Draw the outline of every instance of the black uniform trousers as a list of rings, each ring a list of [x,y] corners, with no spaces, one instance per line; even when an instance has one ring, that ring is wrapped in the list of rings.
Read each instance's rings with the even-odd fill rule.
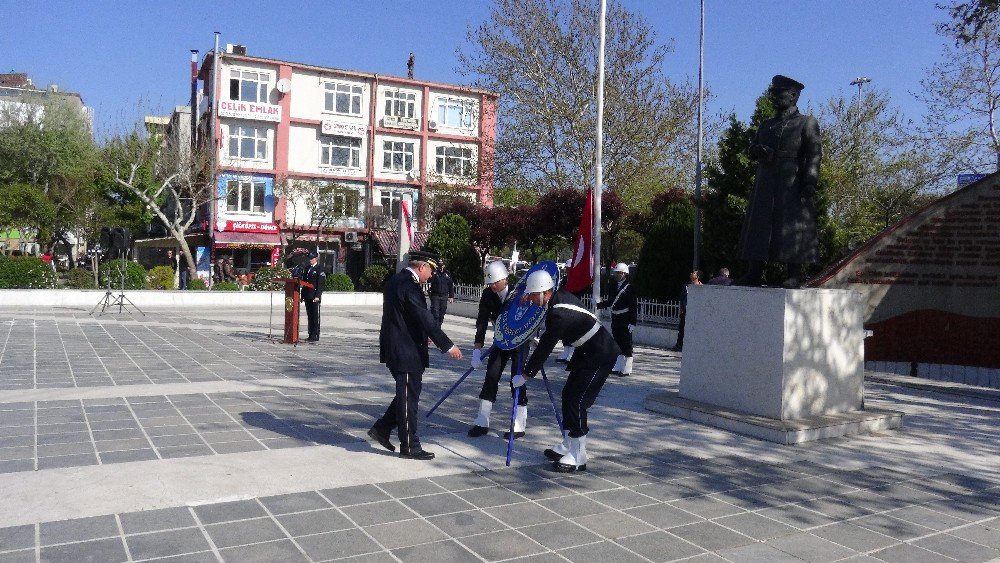
[[[511,361],[511,377],[515,375],[517,367],[515,361],[517,349],[513,350],[502,350],[494,348],[487,360],[486,374],[479,398],[495,403],[497,396],[500,378],[507,363]],[[526,386],[522,386],[518,402],[519,406],[526,406],[528,402]],[[522,361],[527,361],[527,347],[521,346],[524,355]],[[514,389],[511,384],[511,396],[514,397]]]
[[[562,392],[562,410],[564,426],[570,438],[578,438],[586,435],[590,431],[587,422],[587,411],[594,403],[617,360],[617,355],[609,355],[595,362],[587,362],[587,365],[572,369],[569,374]]]
[[[305,300],[308,323],[308,338],[312,340],[318,340],[320,333],[320,302],[315,302],[310,299]]]
[[[435,295],[431,295],[430,300],[430,309],[439,329],[443,322],[448,305],[448,301],[449,297],[446,295],[441,296]]]
[[[675,348],[679,350],[683,348],[683,344],[685,332],[686,316],[686,307],[682,307],[680,311],[679,320],[678,334],[675,346]]]
[[[621,350],[622,354],[626,357],[632,357],[633,353],[633,335],[628,329],[628,319],[626,315],[612,315],[611,327],[612,337]]]
[[[385,436],[389,436],[395,427],[400,444],[400,453],[410,453],[420,451],[421,447],[417,436],[418,408],[419,397],[422,387],[422,372],[412,373],[390,370],[395,382],[395,396],[384,414],[375,424],[379,433]]]

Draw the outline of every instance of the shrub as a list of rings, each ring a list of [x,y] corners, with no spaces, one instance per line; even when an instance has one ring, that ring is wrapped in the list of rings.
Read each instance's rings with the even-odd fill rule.
[[[112,288],[117,289],[122,288],[122,273],[124,270],[124,289],[144,289],[146,286],[146,271],[144,267],[138,263],[121,259],[107,261],[99,266],[99,282],[101,287],[108,287],[109,280]]]
[[[175,289],[174,276],[174,270],[168,266],[156,266],[149,271],[148,280],[148,287],[151,289],[163,289],[161,290]]]
[[[688,279],[693,259],[693,249],[691,243],[693,234],[694,207],[688,199],[668,205],[656,220],[646,237],[640,252],[635,283],[639,296],[662,301],[679,298]]]
[[[50,265],[39,258],[34,256],[24,256],[10,257],[0,256],[0,289],[20,289],[55,288],[56,277]]]
[[[224,282],[219,282],[213,285],[211,289],[214,291],[239,291],[239,286],[235,282],[229,281],[222,281]]]
[[[208,289],[207,285],[203,279],[197,277],[189,279],[187,289],[190,290],[204,290]]]
[[[381,292],[385,282],[393,272],[384,264],[372,264],[365,268],[359,281],[360,288],[364,291],[372,291]]]
[[[346,292],[354,291],[354,285],[350,277],[342,273],[336,273],[326,277],[325,290],[333,291]]]
[[[284,290],[284,284],[272,281],[275,279],[291,277],[290,271],[284,267],[278,266],[264,266],[256,271],[248,285],[247,289],[255,291],[280,291]]]
[[[92,271],[79,267],[69,270],[67,277],[67,287],[78,289],[93,289],[97,287]]]

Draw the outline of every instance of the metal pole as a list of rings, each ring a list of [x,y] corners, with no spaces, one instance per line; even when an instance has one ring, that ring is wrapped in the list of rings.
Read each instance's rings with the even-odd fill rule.
[[[698,79],[698,93],[697,136],[697,153],[695,182],[695,207],[693,253],[693,270],[698,270],[700,265],[701,224],[702,220],[701,198],[702,176],[703,141],[703,116],[704,94],[703,80],[704,58],[704,37],[705,1],[701,0],[700,5],[700,37]]]
[[[198,75],[197,62],[199,51],[195,49],[191,49],[191,97],[190,101],[191,107],[191,143],[192,151],[195,151],[197,146],[197,123],[198,119],[197,110],[197,89]]]
[[[219,104],[219,78],[221,56],[219,50],[220,32],[216,31],[215,36],[213,56],[211,90],[212,101],[211,118],[211,131],[210,135],[213,167],[218,171],[219,156],[218,129],[220,125],[218,116]],[[208,284],[211,289],[214,278],[211,274],[214,261],[214,234],[217,208],[218,184],[211,186],[211,196],[209,200],[208,245],[209,273]]]
[[[593,251],[593,266],[594,270],[592,310],[596,310],[596,305],[600,302],[601,288],[601,230],[602,220],[601,206],[603,179],[602,161],[603,145],[604,74],[605,60],[605,25],[607,4],[605,0],[600,0],[599,39],[598,66],[596,142],[595,161],[595,186],[593,192],[593,225],[592,229],[594,238]]]

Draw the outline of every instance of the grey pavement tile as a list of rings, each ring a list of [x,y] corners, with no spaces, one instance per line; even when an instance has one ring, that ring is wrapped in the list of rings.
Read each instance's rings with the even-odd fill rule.
[[[191,457],[213,455],[214,452],[207,446],[199,446],[193,445],[191,446],[182,446],[158,448],[160,456],[165,459],[187,457]]]
[[[760,541],[797,533],[799,530],[791,526],[754,513],[745,512],[745,513],[714,519],[714,522]]]
[[[829,524],[838,521],[838,519],[792,504],[757,511],[757,514],[776,520],[795,527],[801,530],[805,530],[819,526]]]
[[[130,450],[142,449],[151,447],[150,443],[144,438],[138,438],[140,439],[115,440],[96,442],[96,448],[99,453]]]
[[[297,538],[296,541],[309,558],[316,561],[321,561],[383,551],[382,547],[358,529],[349,529],[331,532]]]
[[[118,463],[155,460],[159,458],[153,449],[138,449],[134,450],[104,452],[100,454],[101,463]]]
[[[201,438],[206,442],[212,445],[229,442],[244,441],[252,439],[251,435],[245,431],[242,430],[238,431],[231,431],[207,433],[201,434]]]
[[[77,543],[72,543],[46,547],[42,547],[40,551],[40,560],[43,562],[60,563],[58,562],[73,563],[89,562],[110,563],[123,562],[128,560],[121,537],[96,540]]]
[[[484,508],[494,506],[524,502],[526,499],[510,490],[497,485],[486,487],[459,491],[454,493],[464,500],[479,508]]]
[[[166,436],[193,435],[195,434],[194,429],[188,425],[184,424],[170,424],[172,425],[156,426],[144,426],[145,433],[152,438]]]
[[[391,500],[345,507],[341,509],[353,522],[362,527],[378,524],[416,518],[416,514],[399,501]]]
[[[262,497],[258,499],[272,514],[283,514],[328,508],[330,507],[330,503],[323,497],[315,492],[304,492]]]
[[[185,528],[181,529],[140,534],[125,537],[128,545],[130,554],[133,559],[147,559],[205,551],[212,549],[201,530],[197,528]]]
[[[151,436],[150,439],[153,445],[159,448],[180,446],[201,445],[205,444],[204,440],[198,434],[192,433],[187,434],[179,434],[164,436]]]
[[[801,563],[803,560],[767,544],[753,544],[744,546],[719,550],[717,554],[729,561],[744,563]]]
[[[452,493],[441,493],[426,496],[406,498],[400,501],[418,514],[424,517],[434,516],[447,513],[466,511],[476,507]]]
[[[399,499],[441,493],[445,490],[429,479],[413,479],[408,480],[380,483],[377,486],[393,497]]]
[[[451,537],[457,538],[507,529],[506,525],[482,511],[478,510],[448,514],[426,519]]]
[[[993,522],[998,525],[991,528],[984,525],[980,525],[976,524],[949,531],[949,534],[966,540],[975,542],[996,549],[1000,549],[1000,522]]]
[[[44,522],[39,525],[39,537],[41,546],[111,537],[119,535],[118,525],[114,515],[105,515],[103,516],[89,517],[50,522]]]
[[[23,550],[4,552],[0,557],[6,563],[36,563],[36,553],[34,549]]]
[[[80,443],[56,444],[38,446],[37,451],[37,455],[41,457],[47,457],[69,455],[91,454],[95,451],[94,446],[91,442],[84,442]]]
[[[591,471],[581,473],[559,474],[552,477],[553,481],[577,493],[585,493],[602,491],[621,488],[619,484],[600,478]]]
[[[670,505],[695,514],[704,518],[710,519],[742,513],[743,509],[718,499],[708,496],[696,496],[669,502]]]
[[[625,510],[624,512],[640,519],[652,525],[662,529],[666,529],[702,521],[700,517],[666,504],[658,504]]]
[[[773,539],[765,543],[769,545],[803,560],[818,563],[823,563],[840,559],[857,554],[856,550],[844,546],[807,532],[804,532]]]
[[[810,532],[815,535],[821,537],[857,551],[866,552],[887,547],[899,542],[900,540],[872,530],[855,525],[849,522],[838,522],[833,524],[812,529]]]
[[[320,491],[333,505],[341,507],[387,500],[391,498],[387,493],[372,485],[355,486],[331,489],[327,489]]]
[[[933,490],[933,485],[951,485],[960,490],[982,490],[994,488],[1000,485],[1000,481],[977,476],[949,473],[935,476],[927,480],[921,485]]]
[[[494,486],[495,482],[488,479],[477,473],[463,473],[430,478],[430,480],[444,489],[453,492],[479,488]]]
[[[631,487],[658,482],[655,478],[645,473],[629,469],[621,469],[602,473],[601,477],[613,483],[626,487]]]
[[[255,440],[249,440],[243,441],[221,443],[211,444],[211,448],[218,454],[240,453],[240,452],[261,451],[267,449],[267,448]]]
[[[576,494],[572,490],[562,486],[553,481],[544,480],[503,484],[504,487],[517,493],[529,499],[536,500]]]
[[[895,538],[901,540],[907,540],[930,534],[935,532],[935,530],[896,518],[882,514],[876,514],[852,520],[851,523],[860,526],[864,527]]]
[[[208,525],[204,527],[215,544],[220,548],[281,539],[286,537],[276,523],[269,518],[261,518],[250,520],[245,520]]]
[[[705,550],[675,535],[661,531],[628,537],[617,540],[618,543],[632,551],[641,555],[653,561],[660,562],[669,561],[696,556],[705,552]]]
[[[798,504],[798,506],[821,513],[834,518],[842,520],[864,516],[876,511],[872,509],[870,504],[858,504],[844,497],[836,496],[831,496],[807,501]]]
[[[557,550],[578,545],[600,541],[601,537],[574,522],[566,520],[553,522],[520,528],[518,530],[540,544],[552,550]]]
[[[546,552],[539,554],[521,557],[511,560],[514,563],[564,563],[566,559],[553,552]]]
[[[943,560],[941,555],[907,543],[900,543],[893,546],[871,553],[871,556],[880,560],[892,563],[939,563]]]
[[[964,525],[968,523],[966,520],[952,516],[947,515],[921,506],[911,506],[886,512],[885,515],[897,518],[936,530],[941,531]]]
[[[745,510],[757,510],[784,505],[785,502],[774,498],[760,492],[749,489],[738,489],[709,495],[710,497],[715,498],[742,508]]]
[[[682,481],[670,481],[672,482],[658,483],[630,487],[630,489],[641,494],[654,498],[661,501],[668,501],[695,496],[703,494],[682,484]]]
[[[632,516],[619,512],[607,512],[603,513],[573,518],[575,522],[605,538],[614,539],[656,531],[656,528]]]
[[[938,534],[909,542],[914,545],[964,562],[975,563],[990,561],[1000,557],[1000,550],[967,540],[948,534]]]
[[[29,446],[0,448],[0,461],[6,461],[26,459],[32,459],[35,455],[34,445]]]
[[[92,434],[95,441],[118,440],[145,439],[141,430],[137,429],[118,429],[114,430],[104,430],[100,431],[94,430]]]
[[[599,543],[569,548],[559,552],[559,554],[573,562],[610,561],[625,563],[632,562],[643,562],[646,560],[621,546],[611,542],[601,542]]]
[[[919,488],[919,484],[913,483],[894,483],[883,486],[872,488],[873,492],[898,502],[903,505],[924,503],[942,499],[942,496],[925,489]]]
[[[659,501],[628,489],[617,489],[613,490],[586,494],[586,496],[609,507],[617,509],[625,509],[654,504],[658,504]]]
[[[219,560],[213,552],[209,551],[203,551],[205,552],[192,553],[181,555],[171,556],[149,560],[152,563],[217,563]]]
[[[276,517],[279,522],[292,537],[353,528],[353,524],[335,508],[281,515]]]
[[[34,447],[35,440],[33,435],[25,435],[25,436],[2,438],[0,438],[0,451],[7,451],[8,448],[23,447]]]
[[[406,547],[446,539],[447,535],[427,521],[419,519],[370,526],[364,529],[377,542],[389,550],[397,548]]]
[[[187,507],[173,507],[169,508],[119,514],[119,518],[125,534],[132,534],[196,526],[197,524]]]
[[[0,528],[0,551],[7,551],[25,548],[33,548],[35,545],[35,525],[24,525],[22,526]]]
[[[996,511],[962,500],[952,499],[939,500],[923,505],[925,507],[935,511],[971,522],[977,522],[996,516]]]
[[[308,560],[296,547],[290,540],[269,542],[224,549],[220,549],[219,553],[223,560],[239,563],[271,563],[280,562],[285,563],[304,562]]]
[[[609,511],[608,507],[583,495],[571,495],[573,496],[560,497],[535,501],[540,505],[556,513],[565,518],[572,518],[601,513]]]
[[[559,520],[562,517],[543,507],[531,502],[522,503],[489,508],[483,510],[488,514],[498,519],[508,525],[515,528]]]
[[[713,522],[704,521],[669,529],[671,533],[678,536],[707,550],[712,551],[754,543],[754,539],[723,527]]]
[[[424,563],[431,561],[438,563],[456,563],[477,562],[481,561],[477,556],[453,540],[444,541],[397,549],[391,552],[402,562]]]
[[[254,500],[240,500],[202,505],[193,507],[195,513],[203,524],[211,524],[239,520],[243,520],[267,516],[267,514],[263,507]]]

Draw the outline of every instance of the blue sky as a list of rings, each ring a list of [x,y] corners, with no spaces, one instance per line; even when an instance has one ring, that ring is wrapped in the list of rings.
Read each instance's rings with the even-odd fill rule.
[[[94,1],[90,2],[0,0],[0,11],[8,22],[0,36],[0,69],[28,72],[37,85],[59,84],[62,89],[79,92],[94,110],[99,135],[130,127],[142,113],[165,113],[188,98],[189,49],[210,50],[215,30],[222,32],[222,43],[243,43],[251,54],[325,66],[404,75],[409,51],[416,52],[416,77],[445,82],[463,82],[456,70],[455,49],[465,41],[466,28],[484,21],[491,5],[487,0],[340,0],[289,2]],[[708,112],[734,111],[743,120],[749,118],[755,100],[775,73],[786,74],[806,84],[801,104],[819,103],[835,95],[857,92],[848,82],[861,74],[872,78],[871,86],[886,91],[906,116],[918,120],[923,108],[910,94],[919,89],[924,69],[939,58],[944,39],[934,33],[934,24],[945,16],[932,0],[706,0],[706,84],[716,94]],[[674,79],[697,78],[698,0],[623,0],[627,7],[644,15],[662,42],[671,41],[675,48],[665,63],[665,72]]]

